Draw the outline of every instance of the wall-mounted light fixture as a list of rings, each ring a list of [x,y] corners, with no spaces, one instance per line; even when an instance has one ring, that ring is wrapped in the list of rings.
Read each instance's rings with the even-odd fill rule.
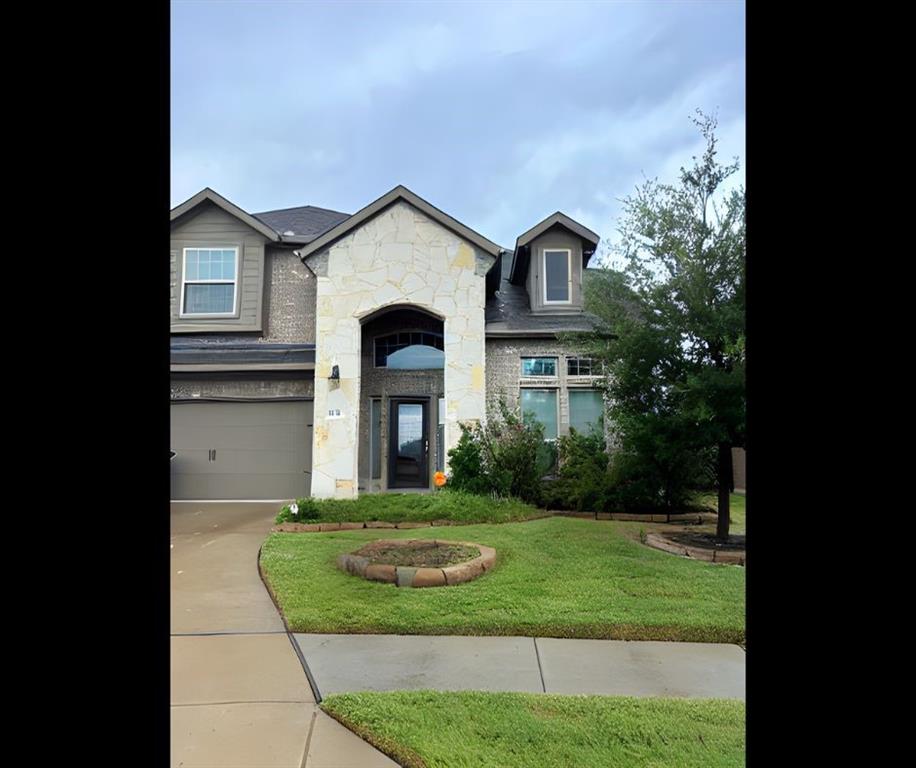
[[[333,364],[331,374],[328,380],[339,380],[340,376],[339,375],[339,366]]]

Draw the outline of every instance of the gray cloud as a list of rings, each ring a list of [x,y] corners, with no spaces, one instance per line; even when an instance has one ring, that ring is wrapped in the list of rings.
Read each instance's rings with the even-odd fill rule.
[[[517,235],[559,208],[606,237],[613,237],[619,202],[645,174],[671,180],[700,148],[699,135],[688,119],[696,107],[719,113],[722,156],[744,155],[744,4],[739,2],[553,3],[266,3],[174,2],[172,8],[172,204],[176,204],[209,185],[250,211],[311,204],[353,212],[400,182],[501,245],[511,247]]]

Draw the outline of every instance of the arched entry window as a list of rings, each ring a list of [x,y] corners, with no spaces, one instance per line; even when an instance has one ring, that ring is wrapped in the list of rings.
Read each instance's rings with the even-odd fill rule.
[[[442,334],[428,331],[410,331],[389,334],[375,338],[375,366],[404,370],[420,370],[443,369],[445,361],[443,338]]]

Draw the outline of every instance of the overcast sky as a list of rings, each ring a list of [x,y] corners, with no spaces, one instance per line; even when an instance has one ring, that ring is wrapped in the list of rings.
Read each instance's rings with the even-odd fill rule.
[[[400,183],[501,246],[513,247],[517,236],[558,209],[607,238],[615,239],[618,199],[631,193],[644,174],[674,181],[678,170],[703,148],[699,133],[689,118],[696,107],[719,114],[720,160],[740,157],[743,181],[745,118],[745,9],[741,1],[561,2],[231,2],[220,0],[173,0],[171,18],[171,202],[174,207],[207,185],[251,213],[308,204],[353,213]]]

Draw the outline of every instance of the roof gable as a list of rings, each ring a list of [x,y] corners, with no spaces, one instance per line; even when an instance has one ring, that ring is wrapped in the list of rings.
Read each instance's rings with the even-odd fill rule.
[[[279,233],[240,208],[208,187],[202,190],[195,195],[171,210],[170,215],[170,221],[172,222],[190,212],[203,203],[209,201],[272,241],[280,241]]]
[[[519,253],[538,237],[554,227],[561,227],[583,240],[583,254],[589,251],[594,251],[600,241],[600,236],[561,212],[557,211],[540,222],[517,238],[516,244],[509,272],[509,280],[514,283],[518,279],[517,266],[520,262]],[[527,263],[519,271],[526,271]],[[586,255],[583,264],[587,264],[588,258]],[[587,248],[586,244],[592,245],[591,249]]]
[[[401,199],[422,212],[435,222],[471,243],[495,258],[504,249],[458,221],[418,196],[402,185],[398,186],[315,239],[300,251],[303,260],[327,248],[360,225],[378,215]]]

